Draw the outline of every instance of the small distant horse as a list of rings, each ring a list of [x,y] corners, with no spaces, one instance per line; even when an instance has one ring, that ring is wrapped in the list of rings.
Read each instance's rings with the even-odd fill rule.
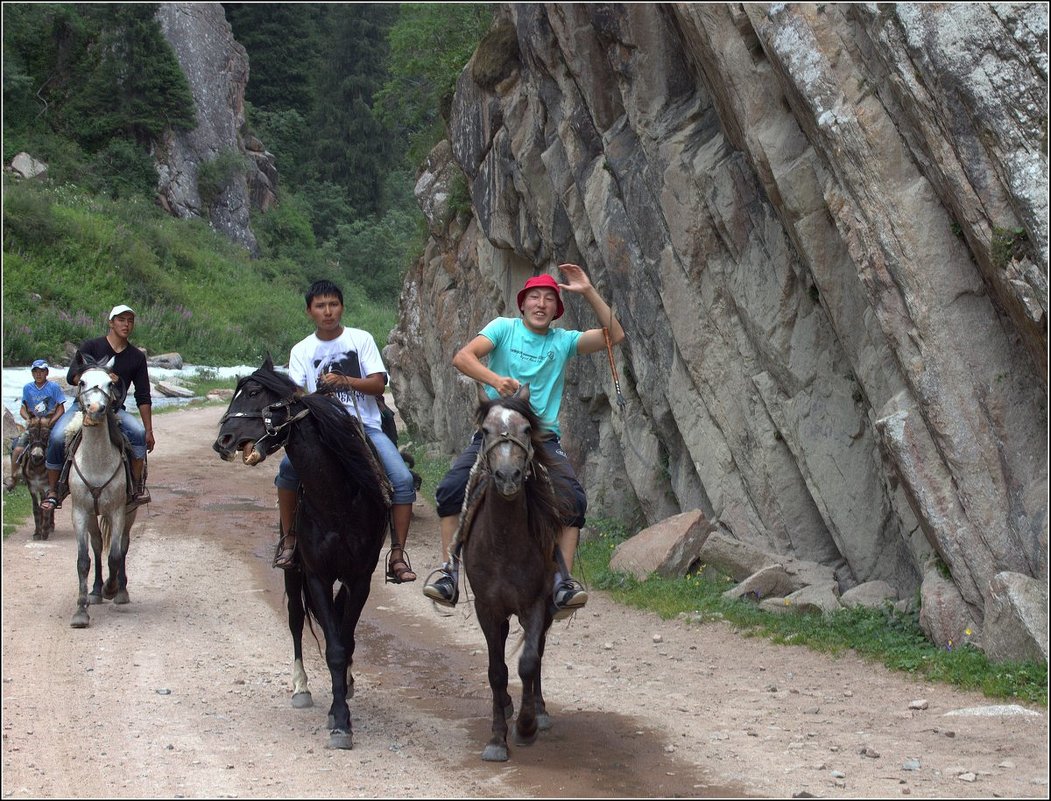
[[[312,706],[302,659],[302,634],[305,615],[309,613],[323,628],[332,686],[332,704],[329,712],[330,748],[352,749],[352,728],[347,699],[354,696],[352,669],[356,625],[370,591],[370,584],[388,528],[390,486],[363,430],[341,404],[325,394],[304,394],[289,378],[276,372],[269,356],[259,369],[239,381],[213,447],[228,462],[239,451],[245,464],[255,465],[283,446],[302,483],[296,517],[298,569],[283,570],[288,601],[289,626],[293,639],[293,707]],[[342,583],[334,600],[333,584]]]
[[[476,413],[483,437],[461,521],[462,554],[467,575],[475,595],[474,607],[488,646],[488,676],[492,692],[492,737],[481,754],[484,761],[507,761],[507,720],[513,713],[513,703],[507,691],[508,679],[505,651],[510,615],[516,615],[524,631],[518,670],[523,686],[521,704],[515,728],[515,742],[525,746],[535,741],[538,731],[552,726],[541,691],[541,665],[547,632],[552,622],[551,596],[555,569],[554,554],[565,511],[550,480],[551,467],[541,443],[541,424],[528,405],[529,390],[526,385],[516,397],[483,400]]]
[[[20,471],[31,496],[35,527],[33,540],[47,540],[54,529],[54,508],[41,508],[41,502],[44,498],[49,487],[45,463],[45,459],[50,433],[50,418],[32,417],[27,424],[28,442],[20,458]]]
[[[101,362],[85,359],[75,394],[81,411],[79,427],[75,417],[66,429],[67,449],[73,436],[80,430],[81,440],[72,457],[69,480],[73,527],[77,539],[79,588],[77,607],[70,624],[75,629],[89,626],[88,604],[101,604],[105,598],[117,604],[128,604],[130,600],[127,590],[126,559],[130,543],[130,532],[136,517],[136,510],[127,510],[125,440],[119,428],[117,412],[123,398],[122,385],[111,375],[112,360]],[[89,538],[94,557],[95,577],[92,593],[87,593],[87,578],[91,562],[88,553]],[[101,556],[103,550],[108,551],[109,578],[103,586]]]

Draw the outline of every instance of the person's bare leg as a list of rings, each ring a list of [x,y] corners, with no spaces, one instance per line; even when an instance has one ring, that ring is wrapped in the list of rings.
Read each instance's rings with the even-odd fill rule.
[[[10,477],[4,481],[5,488],[9,491],[13,490],[17,483],[18,477],[18,460],[24,449],[23,447],[17,447],[12,451],[11,460]]]
[[[458,597],[458,571],[450,554],[452,543],[458,527],[459,517],[455,515],[440,517],[440,531],[442,543],[443,566],[431,573],[432,579],[424,586],[423,591],[424,595],[442,606],[454,606]]]
[[[293,558],[296,542],[296,533],[294,529],[294,518],[298,495],[297,490],[277,488],[280,525],[281,529],[278,550],[272,566],[283,569],[287,569],[293,566]]]
[[[567,575],[562,575],[561,570],[556,570],[554,582],[554,599],[555,607],[561,612],[567,615],[587,604],[588,595],[581,585],[572,577],[571,573],[579,540],[579,527],[568,526],[563,528],[559,541],[559,549],[565,563]]]
[[[392,546],[388,568],[388,577],[392,578],[396,583],[411,582],[416,580],[417,576],[411,569],[406,558],[404,547],[407,541],[408,533],[412,512],[412,504],[405,503],[401,504],[393,504],[391,510],[392,522],[396,544]]]

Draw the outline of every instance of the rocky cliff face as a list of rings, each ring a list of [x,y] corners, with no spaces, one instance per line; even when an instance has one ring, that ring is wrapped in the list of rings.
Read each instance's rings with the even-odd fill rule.
[[[160,3],[157,13],[158,21],[189,82],[196,109],[198,126],[190,132],[169,132],[155,152],[159,176],[158,195],[169,212],[181,218],[206,217],[215,229],[255,254],[258,248],[250,226],[249,211],[254,206],[265,211],[274,201],[277,176],[273,158],[254,137],[244,142],[244,92],[248,77],[247,51],[235,41],[220,3]],[[202,165],[222,165],[211,178],[212,186],[202,187]]]
[[[1047,585],[1047,22],[1044,8],[1030,4],[599,4],[510,5],[460,77],[448,142],[434,151],[417,187],[433,233],[426,253],[408,277],[389,355],[399,409],[411,422],[457,451],[469,432],[473,390],[450,366],[451,357],[492,315],[517,315],[513,297],[525,278],[565,261],[579,261],[622,321],[629,339],[615,354],[627,407],[617,407],[605,354],[579,359],[570,370],[563,416],[567,447],[589,492],[592,513],[647,523],[698,507],[727,534],[776,553],[834,566],[841,589],[881,579],[910,596],[938,557],[951,575],[960,611],[980,631],[996,575],[1017,574]],[[459,172],[467,178],[473,210],[457,213],[447,202]],[[594,328],[589,307],[569,299],[566,326]]]

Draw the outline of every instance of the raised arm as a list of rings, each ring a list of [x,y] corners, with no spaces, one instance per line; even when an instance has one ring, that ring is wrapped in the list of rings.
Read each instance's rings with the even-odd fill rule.
[[[603,327],[608,328],[611,342],[615,345],[623,341],[626,336],[618,320],[612,317],[611,309],[598,293],[581,267],[570,262],[558,266],[567,282],[558,284],[561,289],[582,296],[592,308],[601,327],[585,330],[578,340],[577,353],[584,355],[602,350],[606,345]]]

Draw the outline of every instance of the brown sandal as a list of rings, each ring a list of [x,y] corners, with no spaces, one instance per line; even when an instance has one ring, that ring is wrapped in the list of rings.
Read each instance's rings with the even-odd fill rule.
[[[284,570],[292,569],[296,567],[295,555],[296,539],[294,535],[290,537],[286,535],[280,538],[276,547],[272,567]]]
[[[417,577],[407,559],[407,554],[402,546],[392,546],[390,553],[391,557],[396,551],[401,553],[402,558],[390,560],[386,572],[385,583],[393,583],[397,584],[413,582]]]

